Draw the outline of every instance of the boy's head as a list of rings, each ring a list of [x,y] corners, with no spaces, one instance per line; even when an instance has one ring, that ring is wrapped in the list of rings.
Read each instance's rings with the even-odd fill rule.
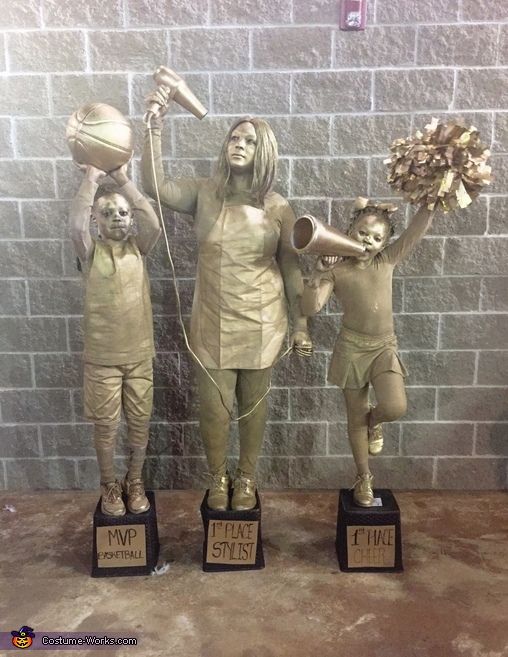
[[[113,188],[104,188],[99,190],[96,195],[92,209],[92,217],[96,222],[99,236],[106,240],[119,241],[126,239],[132,228],[133,220],[133,214],[130,204],[125,197]]]
[[[356,200],[349,231],[349,235],[364,245],[366,249],[366,253],[356,258],[359,260],[370,260],[384,249],[394,234],[394,225],[391,219],[391,214],[396,210],[396,206],[389,204],[379,204],[360,197]]]

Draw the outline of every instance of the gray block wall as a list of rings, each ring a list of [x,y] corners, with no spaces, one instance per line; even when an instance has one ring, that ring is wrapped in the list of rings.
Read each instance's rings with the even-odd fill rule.
[[[226,129],[234,116],[251,112],[268,118],[276,131],[281,153],[278,189],[292,201],[296,212],[310,211],[338,226],[346,227],[348,204],[358,194],[390,199],[382,162],[392,139],[424,126],[431,117],[462,117],[479,128],[484,141],[491,146],[495,182],[473,206],[459,213],[440,217],[413,257],[399,268],[394,286],[397,333],[408,370],[409,411],[401,422],[388,427],[385,453],[372,462],[377,484],[397,488],[504,488],[507,482],[508,430],[507,372],[508,366],[507,220],[508,182],[508,8],[504,0],[368,0],[368,28],[364,33],[339,32],[335,0],[122,0],[74,2],[67,0],[2,1],[0,21],[0,488],[89,488],[98,485],[90,428],[81,415],[80,317],[83,292],[66,229],[68,204],[81,178],[71,162],[63,134],[69,114],[86,101],[100,100],[114,105],[132,118],[140,137],[144,95],[152,88],[151,73],[161,63],[180,71],[211,113],[202,123],[177,109],[167,123],[164,150],[169,174],[209,173]],[[351,483],[354,471],[346,436],[344,407],[339,390],[326,384],[326,371],[340,318],[338,305],[333,302],[310,324],[316,350],[312,360],[288,358],[275,369],[269,422],[259,476],[265,487],[340,487]],[[157,345],[155,406],[147,471],[149,484],[160,488],[201,486],[205,465],[196,424],[197,401],[191,368],[175,313],[174,295],[161,241],[150,261]],[[189,312],[197,250],[188,220],[166,213],[185,310]],[[119,466],[123,467],[124,433],[119,440]],[[408,215],[403,205],[397,216],[401,227]]]

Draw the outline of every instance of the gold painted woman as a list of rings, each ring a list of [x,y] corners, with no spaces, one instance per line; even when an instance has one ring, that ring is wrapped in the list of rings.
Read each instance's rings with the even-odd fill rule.
[[[307,320],[301,313],[299,304],[303,286],[296,255],[289,241],[295,218],[288,201],[272,190],[278,154],[276,140],[268,123],[260,118],[241,119],[232,125],[225,139],[219,158],[216,175],[212,177],[170,180],[164,176],[161,154],[162,118],[151,121],[156,177],[154,181],[150,144],[148,132],[142,162],[144,187],[152,197],[156,195],[155,182],[163,203],[175,211],[192,215],[199,248],[198,266],[191,321],[190,344],[205,369],[197,367],[200,407],[200,431],[204,443],[211,479],[208,506],[217,510],[227,510],[230,479],[227,469],[227,455],[230,420],[229,412],[236,396],[239,416],[249,414],[239,421],[240,447],[239,461],[233,483],[232,508],[236,510],[252,509],[256,503],[256,465],[262,446],[267,414],[267,400],[263,396],[269,386],[271,370],[285,340],[288,326],[288,307],[293,323],[292,343],[300,350],[310,350],[311,344],[306,328]],[[169,93],[163,86],[147,98],[149,108],[158,102],[162,116],[167,109]]]

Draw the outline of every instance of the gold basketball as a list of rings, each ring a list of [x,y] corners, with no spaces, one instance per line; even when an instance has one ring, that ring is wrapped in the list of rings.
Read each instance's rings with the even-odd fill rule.
[[[89,103],[79,108],[69,119],[66,130],[66,136],[73,159],[80,164],[92,165],[106,172],[116,169],[129,161],[133,153],[134,140],[131,124],[116,108],[103,103]]]

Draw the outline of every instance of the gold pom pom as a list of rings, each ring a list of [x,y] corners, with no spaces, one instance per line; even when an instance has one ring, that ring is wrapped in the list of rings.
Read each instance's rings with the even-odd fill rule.
[[[484,186],[491,183],[491,167],[486,164],[490,152],[480,140],[478,130],[472,126],[468,128],[462,122],[454,121],[444,124],[434,117],[430,124],[426,125],[423,132],[417,131],[414,137],[395,140],[390,148],[392,156],[384,161],[388,168],[388,181],[392,188],[402,193],[411,204],[425,204],[431,211],[440,207],[446,212],[466,207],[478,196]]]

